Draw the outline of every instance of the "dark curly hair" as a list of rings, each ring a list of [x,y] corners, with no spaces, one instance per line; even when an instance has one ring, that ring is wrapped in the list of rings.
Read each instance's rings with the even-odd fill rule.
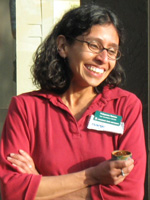
[[[44,41],[38,48],[35,54],[34,65],[32,66],[33,82],[35,85],[40,86],[41,89],[59,94],[63,93],[69,88],[72,77],[72,73],[70,69],[68,64],[67,59],[63,59],[59,54],[57,48],[56,40],[59,35],[64,35],[69,43],[72,44],[73,40],[70,38],[75,38],[78,36],[89,32],[92,26],[95,25],[113,24],[117,31],[119,37],[120,47],[124,40],[123,33],[123,29],[121,24],[115,14],[111,11],[105,8],[100,7],[96,5],[84,5],[73,9],[67,12],[58,23],[57,23],[52,31]],[[101,92],[104,86],[109,85],[111,89],[120,85],[124,81],[125,77],[124,71],[117,60],[116,66],[105,80],[99,86],[95,88],[97,92]]]

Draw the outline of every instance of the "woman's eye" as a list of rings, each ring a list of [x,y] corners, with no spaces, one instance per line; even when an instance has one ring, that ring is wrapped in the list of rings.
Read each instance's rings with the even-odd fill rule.
[[[117,54],[117,50],[109,49],[108,52],[110,55],[116,55]]]
[[[93,49],[99,49],[99,48],[98,44],[90,43],[90,47]]]

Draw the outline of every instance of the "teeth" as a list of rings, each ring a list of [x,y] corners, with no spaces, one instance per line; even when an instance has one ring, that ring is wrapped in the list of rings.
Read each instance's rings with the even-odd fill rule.
[[[92,71],[97,73],[102,74],[104,71],[104,69],[100,69],[92,66],[88,66],[87,68]]]

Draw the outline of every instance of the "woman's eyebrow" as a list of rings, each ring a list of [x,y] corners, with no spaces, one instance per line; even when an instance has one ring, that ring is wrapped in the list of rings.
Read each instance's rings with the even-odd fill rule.
[[[101,43],[103,46],[103,40],[99,38],[95,37],[86,37],[88,38],[84,37],[84,40],[88,41],[86,40],[91,41],[95,41]],[[119,49],[119,45],[115,43],[112,42],[107,46],[112,47]]]

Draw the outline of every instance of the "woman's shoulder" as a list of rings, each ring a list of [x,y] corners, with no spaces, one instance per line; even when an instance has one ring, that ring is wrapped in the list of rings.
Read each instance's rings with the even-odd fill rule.
[[[113,93],[114,91],[120,96],[125,96],[134,98],[138,98],[135,93],[132,92],[125,89],[124,89],[118,87],[114,88],[114,89]]]
[[[41,103],[41,101],[49,99],[53,97],[54,95],[50,93],[42,91],[43,90],[37,90],[29,92],[28,92],[17,95],[12,97],[11,102],[11,104],[26,104],[26,105]]]
[[[107,101],[116,100],[130,104],[132,104],[136,103],[141,104],[141,101],[138,96],[134,93],[124,89],[117,87],[111,89],[107,88],[103,91],[103,96]]]
[[[27,100],[25,99],[33,99],[33,100],[37,98],[46,98],[46,99],[51,97],[52,96],[54,95],[49,92],[47,92],[40,90],[34,90],[36,91],[25,92],[27,93],[22,93],[18,95],[12,97],[12,98],[20,100],[23,99]]]
[[[42,110],[43,111],[47,108],[47,104],[49,104],[49,100],[50,98],[54,98],[54,95],[50,93],[39,90],[40,91],[35,91],[23,93],[12,97],[9,107],[9,112],[18,112],[27,113],[25,112],[32,113],[37,112],[37,110],[40,111]]]

